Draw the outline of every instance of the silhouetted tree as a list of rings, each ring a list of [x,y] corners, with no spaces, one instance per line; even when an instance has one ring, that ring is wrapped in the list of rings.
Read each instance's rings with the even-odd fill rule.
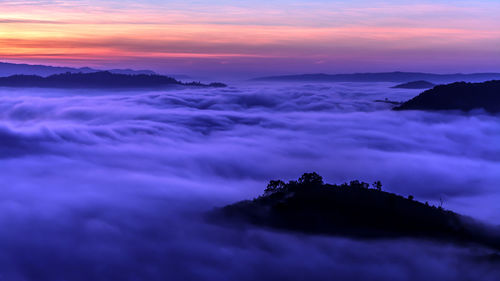
[[[413,195],[409,195],[408,198],[408,200],[413,201],[414,200],[414,196]]]
[[[354,181],[350,181],[349,185],[351,186],[349,187],[360,187],[361,184],[360,183],[358,180],[352,180]]]
[[[311,172],[313,173],[305,173],[298,179],[298,183],[300,184],[313,185],[323,185],[323,179],[320,175],[315,172]]]
[[[352,182],[351,180],[349,186],[352,188],[361,188],[365,189],[369,188],[369,184],[368,183],[357,180],[353,180]]]
[[[264,191],[265,191],[265,194],[268,195],[275,192],[280,191],[284,189],[286,185],[282,180],[271,180]]]
[[[382,189],[382,185],[381,181],[375,181],[372,185],[373,187],[379,191],[383,190]]]

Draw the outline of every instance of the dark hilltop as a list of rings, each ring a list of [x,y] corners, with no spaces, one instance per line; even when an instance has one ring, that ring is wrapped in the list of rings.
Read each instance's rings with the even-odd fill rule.
[[[483,109],[488,112],[492,113],[496,113],[500,112],[500,80],[478,83],[473,83],[459,82],[446,85],[439,85],[418,95],[410,100],[405,102],[399,106],[395,107],[394,110],[454,110],[469,111],[475,109]]]
[[[174,86],[209,87],[227,87],[222,83],[215,83],[205,84],[198,82],[191,82],[189,83],[181,82],[171,77],[153,74],[124,74],[112,73],[108,71],[85,73],[73,73],[55,74],[47,77],[43,77],[35,75],[15,75],[7,77],[0,77],[0,87],[26,87],[49,88],[76,88],[111,89],[109,88],[118,89],[141,88],[147,89],[156,88],[162,88]]]
[[[347,236],[358,238],[374,238],[409,237],[440,240],[466,244],[475,244],[495,250],[500,250],[500,227],[489,226],[445,209],[440,206],[434,206],[416,201],[412,196],[405,197],[388,192],[382,191],[382,184],[378,181],[370,185],[364,182],[356,181],[339,185],[325,184],[321,176],[315,173],[306,173],[297,180],[286,183],[280,180],[270,181],[263,195],[251,200],[243,201],[217,209],[209,214],[209,218],[217,223],[228,224],[241,223],[282,230],[314,234]]]
[[[437,85],[435,84],[427,81],[421,80],[418,81],[408,82],[391,87],[393,88],[412,89],[427,89],[432,88]]]

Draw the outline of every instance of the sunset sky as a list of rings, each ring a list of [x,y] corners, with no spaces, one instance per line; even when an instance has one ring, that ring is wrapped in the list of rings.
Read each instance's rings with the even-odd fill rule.
[[[247,76],[266,74],[321,72],[333,73],[359,71],[392,71],[473,72],[500,71],[500,2],[495,0],[463,1],[396,1],[392,0],[380,1],[357,0],[353,1],[301,1],[297,0],[215,1],[106,1],[79,0],[75,1],[0,1],[0,61],[73,66],[86,66],[106,68],[125,67],[151,69],[164,73],[181,73],[201,75],[224,74]]]

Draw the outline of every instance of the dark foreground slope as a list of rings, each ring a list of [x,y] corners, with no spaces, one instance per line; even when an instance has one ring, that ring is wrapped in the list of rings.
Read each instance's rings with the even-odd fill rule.
[[[427,89],[432,88],[436,85],[427,81],[421,80],[418,81],[408,82],[391,87],[393,88],[412,89]]]
[[[231,223],[243,222],[266,227],[316,234],[341,235],[362,238],[411,237],[437,239],[462,243],[479,244],[493,249],[500,250],[500,229],[484,225],[471,219],[441,208],[415,201],[411,196],[407,198],[394,194],[381,191],[381,184],[375,184],[373,190],[364,182],[353,181],[349,184],[336,185],[324,184],[321,177],[314,173],[305,174],[297,181],[292,181],[287,184],[281,181],[271,181],[264,195],[250,201],[242,201],[216,210],[211,213],[211,218],[219,222]]]
[[[94,88],[98,89],[105,88],[161,88],[171,86],[185,86],[208,87],[226,87],[226,85],[221,83],[202,84],[198,82],[184,83],[170,77],[158,75],[137,74],[139,75],[118,74],[105,71],[104,72],[84,73],[70,73],[58,74],[45,77],[30,75],[15,75],[7,77],[0,77],[0,87],[28,87],[51,88]]]
[[[457,110],[468,111],[481,108],[492,113],[500,112],[500,80],[480,83],[471,83],[461,82],[445,85],[439,85],[432,89],[426,91],[399,106],[394,108],[394,110]]]

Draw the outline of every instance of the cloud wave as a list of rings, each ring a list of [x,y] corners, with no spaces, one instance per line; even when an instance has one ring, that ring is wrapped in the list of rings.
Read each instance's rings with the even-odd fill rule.
[[[367,181],[382,180],[385,189],[434,203],[444,197],[446,207],[498,224],[500,150],[496,144],[500,141],[498,116],[477,112],[466,114],[454,112],[392,112],[387,104],[373,102],[378,99],[403,100],[416,95],[417,91],[389,89],[392,84],[383,83],[291,84],[259,84],[241,83],[227,89],[192,89],[148,92],[132,91],[119,92],[0,89],[0,155],[2,191],[0,198],[0,276],[9,280],[165,280],[256,280],[321,280],[334,275],[340,280],[431,280],[468,280],[480,273],[484,280],[495,280],[499,273],[498,264],[486,261],[488,252],[483,249],[460,247],[413,240],[363,241],[282,233],[250,228],[225,228],[204,222],[202,213],[213,207],[259,195],[269,178],[293,179],[305,171],[317,171],[330,182],[341,182],[356,178]]]

